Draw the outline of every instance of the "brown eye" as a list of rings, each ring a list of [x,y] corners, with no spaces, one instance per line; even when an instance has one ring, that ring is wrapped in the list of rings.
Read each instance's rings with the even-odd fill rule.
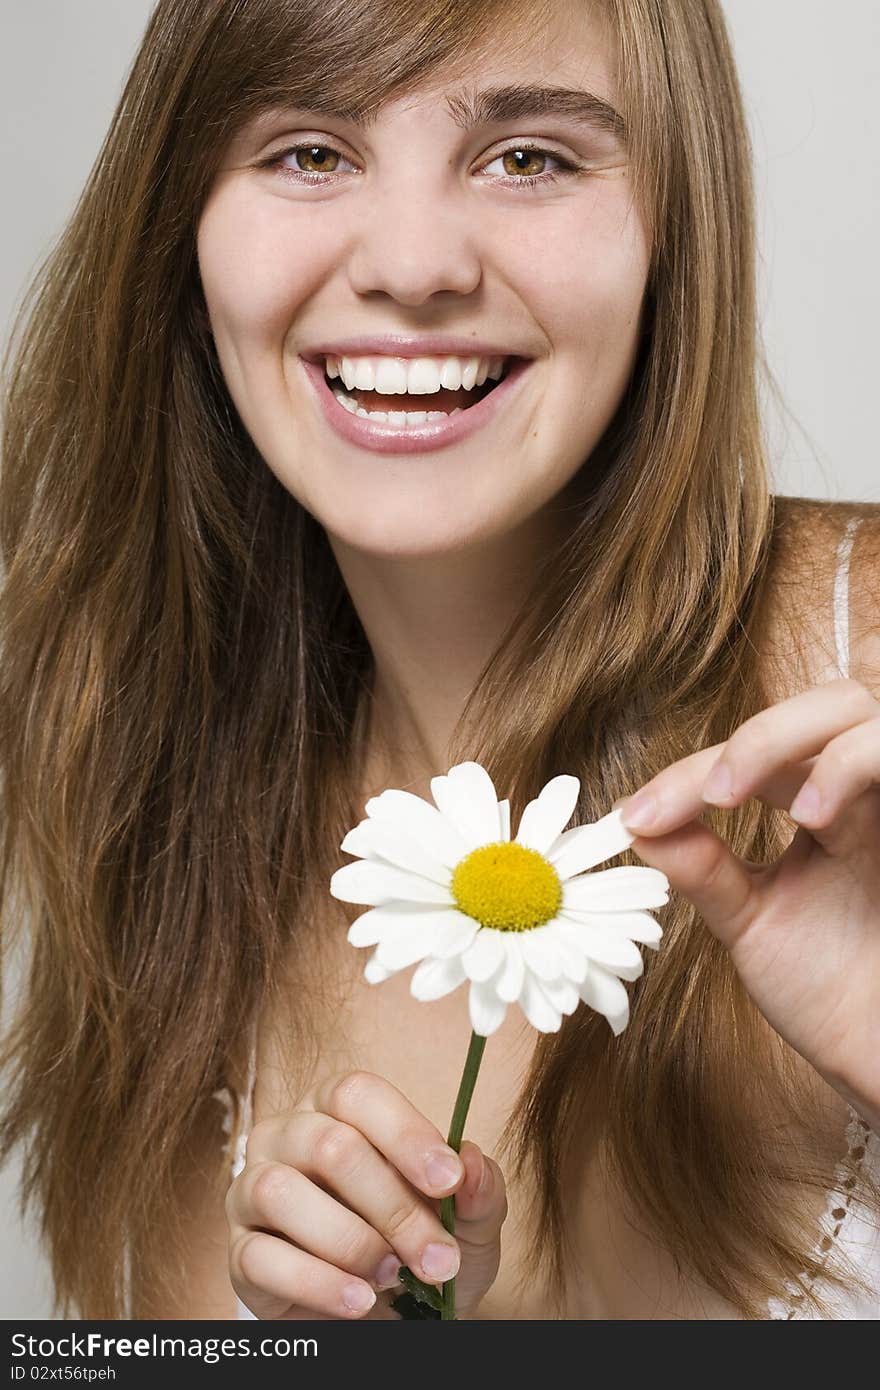
[[[542,151],[531,149],[510,149],[501,156],[507,173],[514,174],[536,175],[542,171],[531,166],[536,163],[542,163],[546,161],[546,156]]]
[[[339,154],[327,147],[319,146],[302,146],[290,152],[296,159],[298,167],[305,172],[335,172],[336,166],[334,162],[339,160]]]

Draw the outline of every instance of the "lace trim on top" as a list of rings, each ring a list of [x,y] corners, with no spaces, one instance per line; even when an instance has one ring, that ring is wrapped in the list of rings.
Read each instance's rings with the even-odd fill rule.
[[[871,1127],[852,1107],[848,1107],[849,1119],[846,1129],[847,1153],[836,1167],[834,1185],[827,1197],[826,1206],[819,1228],[819,1237],[811,1253],[821,1268],[814,1276],[802,1270],[796,1280],[787,1281],[785,1287],[786,1298],[772,1298],[768,1305],[769,1317],[774,1320],[792,1320],[816,1316],[809,1295],[815,1291],[823,1277],[833,1250],[839,1245],[853,1214],[853,1196],[872,1135]]]

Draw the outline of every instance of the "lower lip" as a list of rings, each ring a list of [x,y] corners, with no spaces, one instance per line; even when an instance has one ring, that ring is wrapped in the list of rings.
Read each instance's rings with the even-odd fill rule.
[[[490,422],[510,401],[531,362],[527,359],[518,359],[499,385],[475,404],[444,421],[439,421],[417,427],[390,427],[351,413],[340,404],[326,382],[323,365],[301,359],[326,420],[333,430],[346,441],[377,453],[400,454],[420,453],[447,447],[461,442]]]

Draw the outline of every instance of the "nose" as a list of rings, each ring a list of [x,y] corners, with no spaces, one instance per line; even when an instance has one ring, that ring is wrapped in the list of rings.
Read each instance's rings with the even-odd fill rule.
[[[482,269],[465,211],[436,192],[412,181],[399,179],[394,187],[377,188],[369,205],[362,206],[349,261],[349,281],[357,294],[384,293],[405,305],[418,306],[442,291],[467,296],[480,285]]]

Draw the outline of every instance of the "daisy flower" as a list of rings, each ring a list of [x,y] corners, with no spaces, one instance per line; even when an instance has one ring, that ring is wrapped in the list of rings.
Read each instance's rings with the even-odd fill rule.
[[[579,796],[579,779],[569,775],[554,776],[524,810],[515,839],[511,840],[509,801],[499,801],[490,775],[480,764],[468,760],[431,780],[433,804],[405,790],[389,789],[365,803],[366,818],[346,835],[340,848],[358,859],[333,873],[329,890],[338,900],[370,906],[351,926],[347,938],[354,946],[375,948],[365,968],[365,979],[376,984],[415,964],[410,993],[422,1002],[438,999],[468,981],[470,1019],[474,1033],[484,1038],[497,1030],[514,1002],[538,1031],[554,1033],[582,1001],[605,1017],[616,1036],[629,1023],[629,1000],[623,981],[634,981],[644,970],[638,943],[656,949],[663,932],[648,910],[668,902],[668,879],[651,867],[629,866],[587,872],[633,843],[616,810],[594,823],[566,829]]]

